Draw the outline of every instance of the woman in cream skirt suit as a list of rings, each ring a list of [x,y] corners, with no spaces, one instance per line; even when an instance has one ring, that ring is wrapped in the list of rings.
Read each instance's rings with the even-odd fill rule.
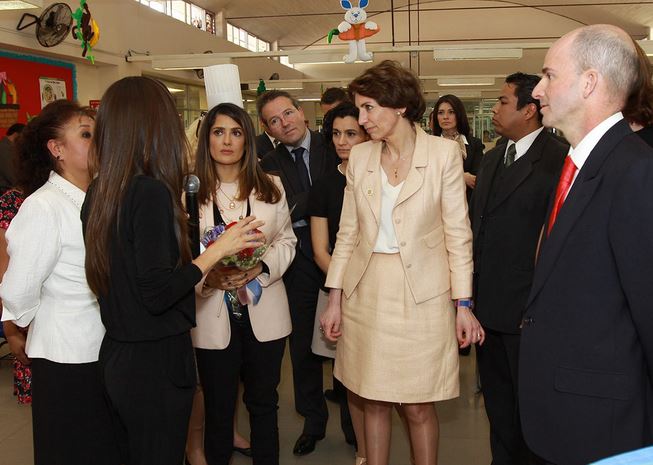
[[[338,341],[334,374],[349,389],[364,399],[365,435],[369,465],[387,465],[391,432],[391,412],[394,404],[402,403],[416,465],[433,465],[437,463],[438,425],[434,402],[457,397],[459,393],[458,348],[483,341],[484,333],[471,311],[472,262],[471,233],[467,212],[462,161],[456,143],[427,135],[415,122],[421,119],[425,106],[418,79],[395,62],[385,61],[369,69],[350,84],[349,89],[360,112],[359,123],[364,126],[372,140],[354,147],[351,152],[340,227],[326,282],[331,289],[328,306],[320,321],[327,338]]]

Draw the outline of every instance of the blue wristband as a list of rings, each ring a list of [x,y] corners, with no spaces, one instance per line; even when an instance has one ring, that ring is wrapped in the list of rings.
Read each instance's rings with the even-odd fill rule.
[[[467,307],[465,308],[471,309],[472,307],[472,300],[470,299],[458,299],[456,303],[456,307]]]

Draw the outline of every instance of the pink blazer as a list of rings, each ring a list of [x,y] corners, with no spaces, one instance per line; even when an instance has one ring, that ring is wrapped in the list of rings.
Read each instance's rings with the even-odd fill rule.
[[[294,258],[296,239],[292,229],[285,193],[279,177],[271,176],[282,193],[282,198],[275,204],[268,204],[258,200],[251,194],[249,198],[252,214],[266,222],[261,229],[270,246],[263,258],[271,274],[260,274],[256,279],[262,284],[263,292],[257,305],[249,305],[250,320],[255,337],[262,342],[283,338],[291,333],[291,323],[288,302],[282,277]],[[191,332],[194,346],[203,349],[223,349],[228,346],[231,337],[228,312],[224,299],[224,291],[216,289],[203,288],[204,278],[196,287],[197,326]],[[202,206],[200,210],[200,232],[214,225],[213,208],[210,203]]]

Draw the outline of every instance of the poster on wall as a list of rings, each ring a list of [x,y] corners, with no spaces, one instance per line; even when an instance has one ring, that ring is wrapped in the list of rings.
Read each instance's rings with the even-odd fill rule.
[[[44,108],[48,104],[59,99],[67,99],[66,84],[64,80],[58,79],[40,77],[39,79],[41,102],[41,108]]]

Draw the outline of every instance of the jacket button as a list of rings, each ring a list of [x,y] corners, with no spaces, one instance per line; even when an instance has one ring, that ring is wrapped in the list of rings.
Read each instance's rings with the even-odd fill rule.
[[[407,263],[406,268],[411,268],[412,266],[412,264],[408,264]]]
[[[522,326],[529,326],[533,325],[535,321],[533,317],[527,317],[522,320]]]
[[[397,224],[401,223],[401,219],[399,218],[395,218],[395,223]]]
[[[404,242],[403,240],[400,244],[400,246],[404,247],[406,244],[405,240]]]

